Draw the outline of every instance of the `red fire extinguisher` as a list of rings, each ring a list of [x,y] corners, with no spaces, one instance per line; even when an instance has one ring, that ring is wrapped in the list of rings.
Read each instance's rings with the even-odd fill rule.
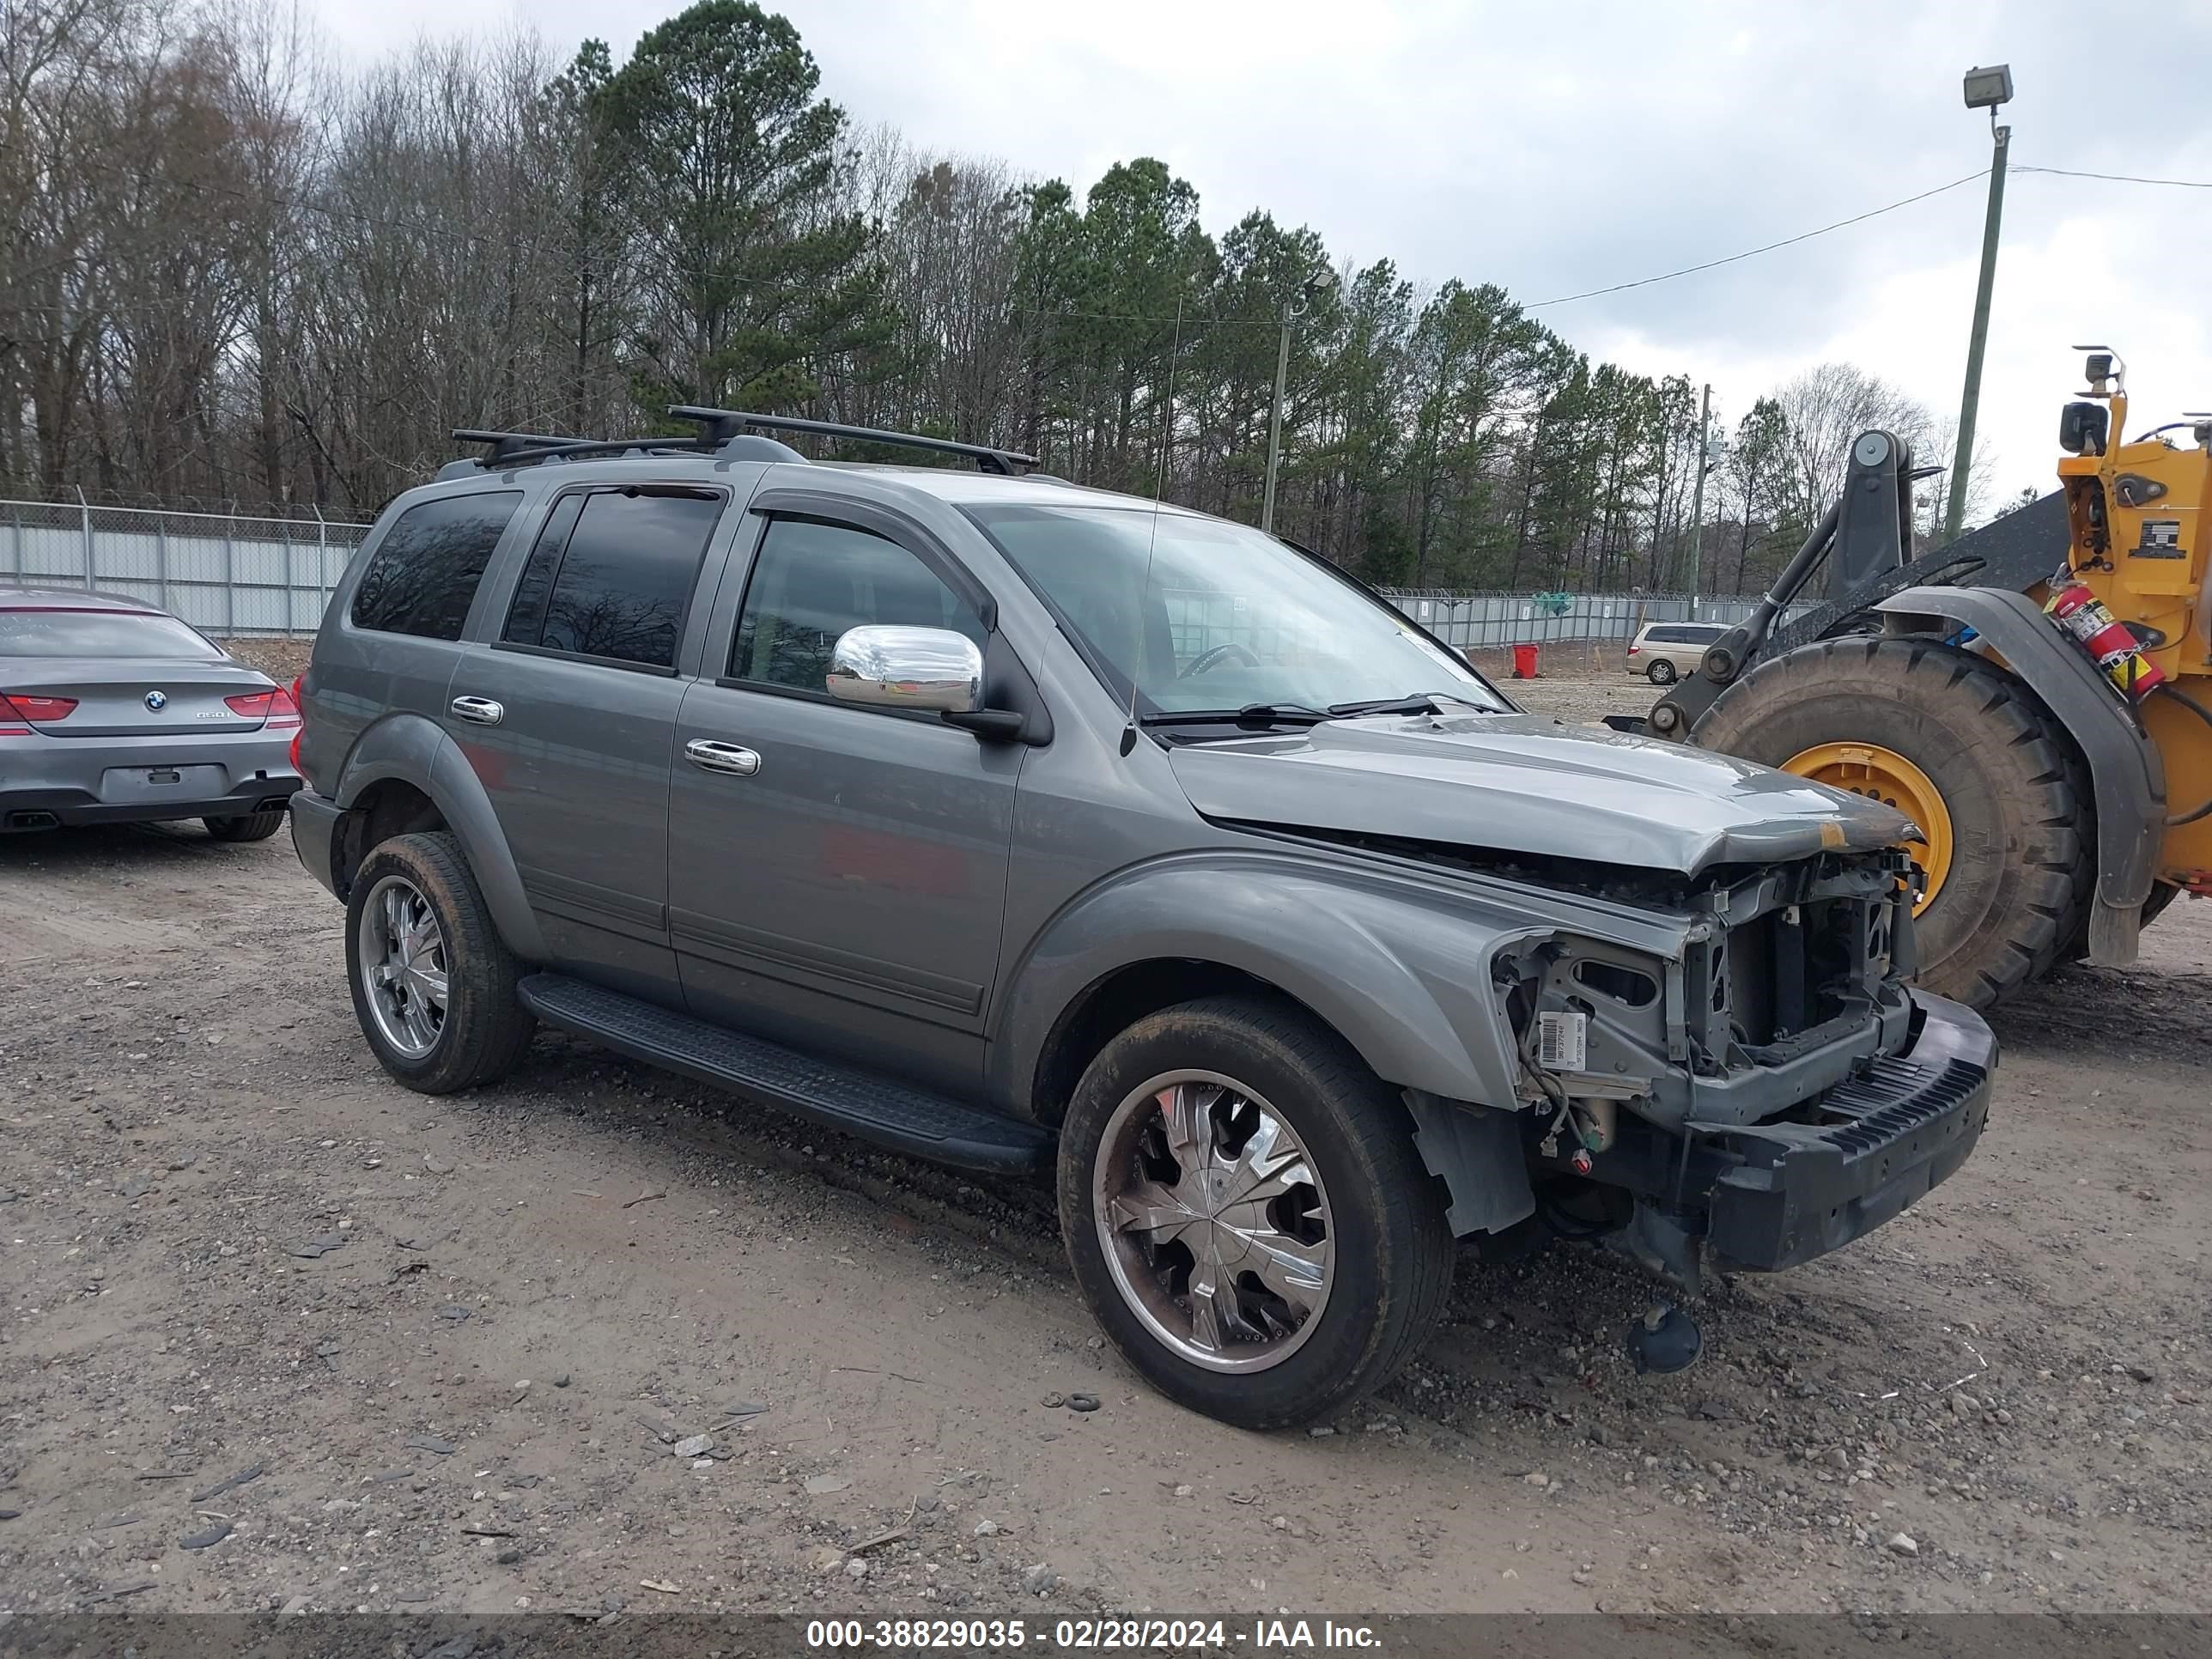
[[[2124,696],[2138,702],[2166,679],[2162,672],[2142,655],[2135,636],[2086,586],[2075,580],[2059,588],[2045,608],[2061,630],[2077,641]]]

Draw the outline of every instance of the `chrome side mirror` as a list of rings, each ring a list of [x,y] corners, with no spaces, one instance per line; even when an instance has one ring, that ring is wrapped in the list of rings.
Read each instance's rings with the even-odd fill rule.
[[[947,714],[969,714],[981,708],[983,667],[981,649],[964,635],[949,629],[900,625],[866,625],[849,629],[836,641],[824,687],[834,698],[849,703]]]

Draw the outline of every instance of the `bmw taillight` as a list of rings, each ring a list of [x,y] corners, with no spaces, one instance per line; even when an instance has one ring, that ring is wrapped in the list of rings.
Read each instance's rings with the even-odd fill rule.
[[[13,718],[0,721],[0,736],[30,736],[30,725],[53,723],[65,719],[79,706],[76,699],[20,692],[0,694],[0,716]]]
[[[263,720],[268,731],[296,730],[301,724],[297,707],[291,695],[279,687],[258,692],[237,694],[224,698],[227,708],[242,718]]]

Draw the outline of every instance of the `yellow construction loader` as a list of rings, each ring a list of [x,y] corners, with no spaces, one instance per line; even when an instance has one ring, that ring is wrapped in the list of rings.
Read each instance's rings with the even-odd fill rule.
[[[1844,491],[1746,621],[1715,644],[1641,722],[1612,722],[1765,763],[1895,805],[1911,817],[1919,982],[1939,994],[1986,1006],[2071,957],[2116,967],[2135,960],[2140,929],[2179,893],[2212,894],[2212,416],[2196,415],[2129,439],[2124,364],[2107,349],[2087,348],[2088,390],[2062,413],[2058,490],[1935,551],[1912,557],[1911,483],[1925,475],[1895,434],[1869,430],[1854,440]],[[1811,612],[1778,628],[1785,608],[1818,595]]]

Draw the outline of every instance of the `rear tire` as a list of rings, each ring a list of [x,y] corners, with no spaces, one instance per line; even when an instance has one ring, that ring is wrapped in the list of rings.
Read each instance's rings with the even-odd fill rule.
[[[1670,660],[1661,659],[1652,661],[1646,672],[1648,679],[1652,684],[1663,686],[1674,684],[1678,677],[1676,669]]]
[[[286,811],[277,811],[236,816],[204,817],[201,820],[207,834],[214,840],[228,842],[248,842],[265,840],[275,835],[286,821]]]
[[[1340,1039],[1295,1007],[1261,996],[1225,996],[1186,1003],[1144,1018],[1109,1042],[1083,1074],[1061,1127],[1058,1186],[1061,1225],[1076,1279],[1102,1328],[1139,1371],[1178,1403],[1240,1427],[1269,1431],[1338,1413],[1395,1373],[1432,1331],[1449,1290],[1455,1253],[1442,1192],[1420,1161],[1403,1103]]]
[[[2094,807],[2085,767],[2068,737],[2021,679],[1978,655],[1927,640],[1853,636],[1810,643],[1761,665],[1721,694],[1692,733],[1699,746],[1775,766],[1825,744],[1878,744],[1910,762],[1936,783],[1951,820],[1953,850],[1947,878],[1915,922],[1922,987],[1981,1008],[2045,973],[2082,929],[2094,882]]]
[[[520,966],[499,936],[455,837],[438,832],[403,835],[377,844],[364,859],[349,888],[346,931],[347,970],[357,1019],[379,1062],[397,1080],[423,1093],[443,1094],[497,1080],[514,1067],[531,1041],[536,1024],[515,994]],[[402,933],[406,944],[395,954],[392,941]]]

